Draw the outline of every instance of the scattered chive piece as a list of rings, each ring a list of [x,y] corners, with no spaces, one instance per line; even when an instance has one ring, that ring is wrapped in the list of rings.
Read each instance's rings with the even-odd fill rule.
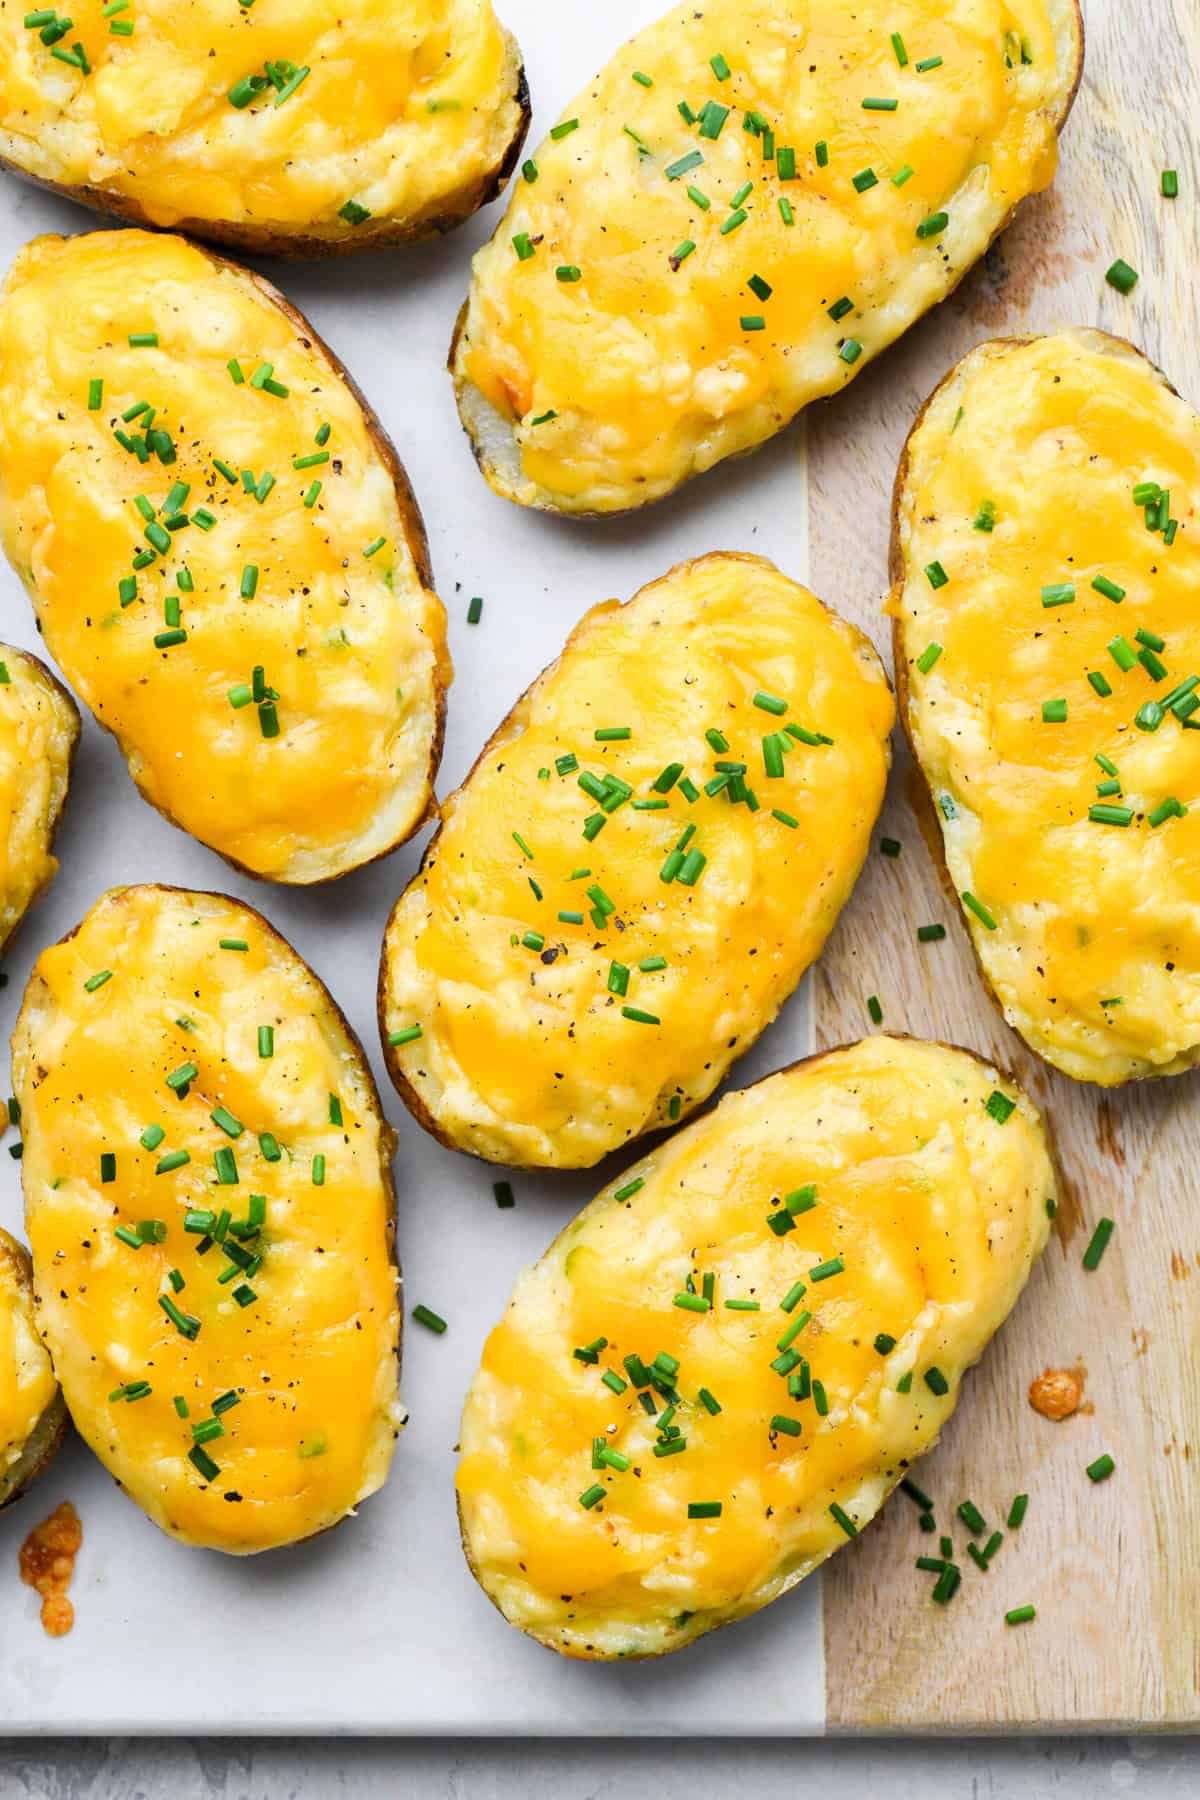
[[[1043,585],[1041,589],[1041,603],[1044,608],[1051,608],[1060,605],[1072,603],[1075,598],[1075,588],[1072,582]]]
[[[1128,827],[1133,821],[1133,809],[1100,802],[1089,807],[1088,818],[1094,822],[1123,827]]]
[[[1067,721],[1068,713],[1067,701],[1064,697],[1042,702],[1041,715],[1043,723],[1062,723]]]
[[[937,590],[946,585],[949,579],[941,562],[935,560],[925,567],[925,573],[932,589]]]
[[[878,996],[874,994],[868,997],[867,1004],[868,1013],[872,1022],[877,1025],[881,1024],[883,1019],[883,1011]]]
[[[1164,169],[1161,175],[1161,192],[1164,197],[1173,199],[1178,196],[1179,189],[1178,174],[1176,170],[1170,169]]]
[[[979,1510],[972,1501],[968,1499],[961,1503],[957,1509],[958,1514],[973,1536],[979,1536],[986,1530],[986,1522]]]
[[[911,165],[905,163],[891,178],[892,185],[898,188],[903,186],[913,175],[914,171]]]
[[[858,1527],[841,1506],[837,1502],[830,1504],[829,1511],[836,1522],[847,1536],[852,1538],[858,1536]]]
[[[800,1435],[803,1428],[801,1422],[785,1415],[777,1414],[770,1419],[768,1429],[771,1434],[781,1434],[794,1437]]]
[[[417,1304],[412,1311],[412,1318],[437,1335],[443,1334],[447,1328],[447,1321],[427,1307],[422,1304]]]
[[[816,165],[822,168],[827,166],[829,160],[828,147],[825,140],[818,140],[814,147],[814,153]]]
[[[1093,1483],[1099,1483],[1109,1478],[1115,1469],[1115,1462],[1110,1454],[1105,1453],[1086,1467],[1086,1474]]]
[[[1005,1622],[1010,1626],[1032,1621],[1036,1616],[1036,1610],[1034,1604],[1026,1603],[1010,1610],[1005,1613]]]
[[[942,646],[935,641],[931,641],[917,660],[916,666],[921,673],[926,674],[933,668],[942,653]]]
[[[1098,592],[1115,603],[1120,603],[1125,597],[1126,591],[1102,573],[1094,578],[1091,584],[1094,590]]]
[[[901,35],[898,31],[892,33],[890,41],[899,67],[905,67],[908,63],[908,55]]]
[[[100,410],[103,402],[103,379],[94,378],[89,381],[87,405],[89,410],[94,411]]]
[[[993,1090],[985,1103],[985,1110],[998,1124],[1005,1124],[1016,1108],[1016,1103],[999,1090]]]
[[[882,854],[891,858],[896,858],[901,854],[902,846],[900,841],[889,837],[883,837],[880,841],[879,847]]]
[[[605,1496],[605,1489],[601,1483],[595,1483],[583,1492],[579,1497],[579,1504],[584,1508],[589,1510],[595,1507]]]
[[[844,1272],[844,1263],[842,1257],[838,1256],[820,1263],[808,1270],[808,1279],[813,1282],[823,1280],[840,1273]]]
[[[940,923],[932,923],[918,927],[916,935],[918,942],[922,943],[940,941],[944,939],[946,935],[945,927]]]
[[[849,365],[853,365],[860,357],[862,349],[861,343],[857,339],[849,338],[844,341],[839,350],[839,358]]]
[[[928,216],[919,223],[916,228],[916,237],[923,240],[939,236],[946,228],[949,222],[949,216],[944,210]]]
[[[878,179],[873,169],[868,167],[855,174],[852,178],[852,183],[857,192],[862,193],[868,191],[877,184]]]
[[[888,1355],[895,1347],[897,1340],[889,1334],[879,1333],[874,1340],[874,1348],[879,1355]]]
[[[1128,295],[1139,280],[1138,272],[1122,259],[1118,257],[1105,272],[1105,281],[1123,295]]]
[[[924,1379],[931,1392],[940,1397],[948,1393],[949,1389],[949,1384],[944,1375],[936,1365],[929,1368],[925,1373]]]
[[[916,72],[923,73],[931,71],[943,65],[943,58],[939,55],[934,55],[916,63],[914,67]]]
[[[863,110],[878,112],[895,112],[898,108],[899,101],[894,98],[864,97],[861,104]]]
[[[1114,1220],[1106,1217],[1100,1220],[1083,1255],[1082,1262],[1086,1270],[1093,1271],[1098,1267],[1114,1230]]]
[[[998,928],[996,920],[984,905],[969,891],[962,891],[961,896],[963,904],[976,916],[986,929],[993,931]]]
[[[1029,1496],[1026,1492],[1015,1496],[1010,1507],[1006,1522],[1007,1528],[1011,1530],[1018,1529],[1023,1521],[1028,1506]]]
[[[579,121],[576,117],[569,120],[562,122],[551,129],[550,135],[553,140],[558,141],[571,133],[578,128]]]

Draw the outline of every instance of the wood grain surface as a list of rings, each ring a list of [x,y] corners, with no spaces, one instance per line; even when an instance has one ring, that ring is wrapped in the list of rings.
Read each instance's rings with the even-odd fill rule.
[[[1063,1170],[1063,1198],[1051,1243],[1015,1315],[965,1385],[956,1419],[915,1474],[937,1503],[939,1531],[951,1531],[955,1506],[968,1496],[1000,1527],[1015,1492],[1032,1495],[1024,1527],[1009,1535],[985,1575],[966,1558],[963,1526],[953,1533],[965,1580],[950,1607],[935,1606],[912,1558],[937,1549],[903,1495],[824,1575],[829,1730],[1005,1729],[1075,1724],[1181,1725],[1199,1723],[1200,1347],[1200,1073],[1105,1092],[1052,1073],[1007,1028],[982,986],[956,906],[943,893],[930,851],[937,824],[922,814],[907,748],[900,745],[881,830],[903,841],[898,860],[875,854],[815,974],[814,1003],[819,1048],[869,1031],[866,997],[880,996],[886,1027],[963,1043],[1012,1069],[1051,1118]],[[857,380],[846,396],[809,414],[811,577],[815,590],[869,631],[890,665],[890,641],[882,617],[892,485],[902,442],[923,400],[956,360],[982,339],[1080,323],[1132,337],[1192,402],[1200,403],[1200,135],[1200,7],[1195,0],[1163,0],[1150,12],[1128,0],[1084,0],[1088,41],[1084,77],[1052,190],[1027,205],[959,291]],[[1060,1424],[1045,1421],[1027,1404],[1027,1384],[1046,1367],[1079,1366],[1086,1374],[1085,1410]],[[1109,1214],[1117,1229],[1100,1269],[1088,1275],[1080,1263],[1093,1224]],[[1119,255],[1142,273],[1128,299],[1106,285],[1103,271]],[[1108,1483],[1093,1486],[1084,1467],[1106,1449],[1118,1466]],[[1039,1610],[1034,1624],[1006,1628],[1004,1611],[1028,1600]],[[1178,168],[1181,194],[1173,203],[1158,193],[1161,169]],[[946,940],[918,946],[916,925],[943,920]]]

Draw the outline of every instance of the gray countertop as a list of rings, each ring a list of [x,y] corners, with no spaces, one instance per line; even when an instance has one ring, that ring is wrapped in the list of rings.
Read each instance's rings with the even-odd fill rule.
[[[889,1800],[1097,1800],[1102,1796],[1132,1794],[1139,1800],[1192,1800],[1200,1790],[1200,1740],[1141,1738],[873,1742],[783,1741],[745,1745],[678,1740],[663,1745],[634,1742],[307,1742],[95,1740],[0,1744],[0,1797],[7,1800],[216,1800],[373,1800],[409,1793],[423,1800],[604,1800],[696,1800],[697,1795],[725,1796],[749,1778],[756,1800],[783,1800],[811,1788],[825,1800],[858,1800],[875,1788]]]

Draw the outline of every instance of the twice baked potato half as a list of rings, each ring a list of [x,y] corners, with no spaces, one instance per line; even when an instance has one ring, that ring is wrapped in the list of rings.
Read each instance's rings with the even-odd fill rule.
[[[393,849],[425,820],[441,748],[445,691],[452,673],[420,515],[393,448],[351,380],[297,312],[260,277],[176,237],[129,231],[35,240],[19,255],[0,297],[0,538],[29,591],[48,646],[75,689],[117,739],[142,794],[172,821],[252,875],[301,885],[335,877]]]
[[[63,1439],[67,1414],[47,1351],[35,1327],[30,1258],[22,1246],[0,1227],[0,1510],[15,1501],[55,1454]]]
[[[365,1057],[326,988],[259,914],[226,896],[136,886],[106,893],[71,935],[42,953],[31,976],[13,1036],[14,1087],[22,1109],[26,1219],[32,1250],[39,1323],[76,1427],[124,1490],[162,1530],[187,1543],[242,1555],[290,1544],[332,1526],[384,1484],[403,1415],[398,1398],[400,1323],[390,1160],[394,1146]]]
[[[58,865],[51,849],[67,795],[72,764],[80,732],[79,712],[71,696],[36,656],[0,642],[0,952],[27,911],[52,880]]]
[[[1047,186],[1082,66],[1083,36],[1078,0],[1073,0],[715,0],[701,8],[682,4],[630,41],[574,101],[528,163],[492,241],[478,253],[450,359],[461,417],[489,485],[516,503],[571,513],[619,512],[664,496],[692,475],[769,439],[812,400],[837,391],[961,280],[1025,196]]]
[[[906,729],[934,800],[950,882],[958,895],[986,983],[1008,1019],[1033,1050],[1072,1078],[1106,1084],[1185,1070],[1200,1060],[1200,755],[1200,419],[1132,345],[1096,331],[1075,330],[1041,338],[985,342],[957,365],[928,402],[907,443],[897,481],[892,552],[895,663]]]
[[[895,706],[879,660],[866,638],[762,557],[719,553],[680,565],[631,599],[595,607],[493,735],[463,787],[444,803],[441,827],[388,923],[380,975],[380,1018],[390,1073],[417,1119],[449,1146],[515,1166],[586,1167],[638,1134],[682,1117],[705,1099],[773,1017],[820,951],[860,871],[886,783]]]
[[[81,0],[68,10],[0,11],[0,163],[74,199],[137,224],[169,227],[264,255],[312,257],[402,242],[452,228],[498,192],[517,158],[530,115],[519,49],[486,0],[407,0],[402,9],[367,0],[315,0],[279,7],[145,0],[117,5]]]
[[[475,1575],[507,1620],[570,1657],[614,1659],[659,1655],[756,1610],[794,1586],[869,1522],[916,1458],[932,1446],[957,1403],[960,1379],[1010,1312],[1046,1239],[1056,1177],[1039,1114],[1013,1083],[969,1053],[939,1045],[881,1036],[801,1062],[738,1093],[657,1148],[603,1191],[521,1278],[504,1317],[490,1335],[465,1405],[457,1486],[464,1546]]]

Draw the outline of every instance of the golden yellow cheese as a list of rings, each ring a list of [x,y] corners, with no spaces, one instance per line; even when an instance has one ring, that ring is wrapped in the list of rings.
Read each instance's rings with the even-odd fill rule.
[[[446,1142],[499,1162],[562,1167],[588,1166],[639,1133],[681,1117],[703,1101],[776,1013],[820,950],[859,873],[886,784],[894,703],[876,654],[865,638],[763,558],[720,553],[682,564],[629,601],[595,607],[492,738],[465,785],[444,804],[442,828],[388,923],[380,981],[381,1019],[392,1076],[417,1117]]]
[[[402,1414],[398,1399],[399,1310],[390,1161],[393,1145],[364,1056],[323,985],[258,913],[226,897],[149,886],[110,890],[71,935],[38,958],[14,1033],[14,1082],[24,1130],[23,1178],[39,1320],[76,1427],[124,1489],[165,1532],[192,1544],[243,1554],[289,1544],[333,1525],[384,1484]]]
[[[0,9],[0,157],[24,173],[124,217],[273,252],[313,253],[420,236],[455,223],[494,193],[517,152],[529,115],[519,51],[487,0],[262,0],[128,0],[114,12],[107,0],[71,0],[69,7],[29,12],[19,4]]]
[[[53,878],[58,866],[51,847],[67,794],[71,765],[80,730],[79,713],[68,693],[37,657],[0,643],[0,950],[8,940],[27,910]]]
[[[6,1231],[0,1229],[0,1508],[10,1502],[56,1447],[62,1424],[59,1392],[49,1355],[36,1332],[28,1255]]]
[[[1082,60],[1082,27],[1072,0],[714,0],[679,6],[628,43],[570,105],[530,163],[491,242],[479,253],[452,361],[462,417],[491,486],[517,503],[575,512],[622,510],[658,498],[692,475],[768,439],[813,399],[838,390],[963,277],[1023,197],[1048,185]]]
[[[507,1619],[564,1654],[594,1658],[648,1656],[680,1647],[716,1626],[753,1612],[796,1584],[869,1522],[914,1460],[930,1448],[955,1407],[961,1378],[1011,1310],[1046,1239],[1055,1178],[1040,1117],[1018,1088],[974,1056],[948,1047],[880,1036],[796,1065],[735,1094],[613,1181],[522,1276],[505,1315],[488,1339],[464,1409],[458,1487],[465,1551],[480,1582]]]
[[[937,805],[947,863],[985,976],[1008,1020],[1037,1052],[1073,1078],[1107,1084],[1190,1068],[1200,1057],[1200,457],[1198,415],[1131,345],[1094,331],[1069,331],[1052,337],[985,343],[960,363],[935,394],[910,438],[899,490],[891,603],[907,728]]]
[[[351,384],[300,317],[259,278],[176,237],[101,231],[75,239],[41,238],[21,252],[0,298],[0,537],[31,595],[48,646],[75,689],[118,740],[144,797],[186,830],[252,874],[300,884],[336,876],[394,847],[424,820],[440,749],[444,692],[450,678],[443,608],[431,588],[421,520],[394,452]]]

